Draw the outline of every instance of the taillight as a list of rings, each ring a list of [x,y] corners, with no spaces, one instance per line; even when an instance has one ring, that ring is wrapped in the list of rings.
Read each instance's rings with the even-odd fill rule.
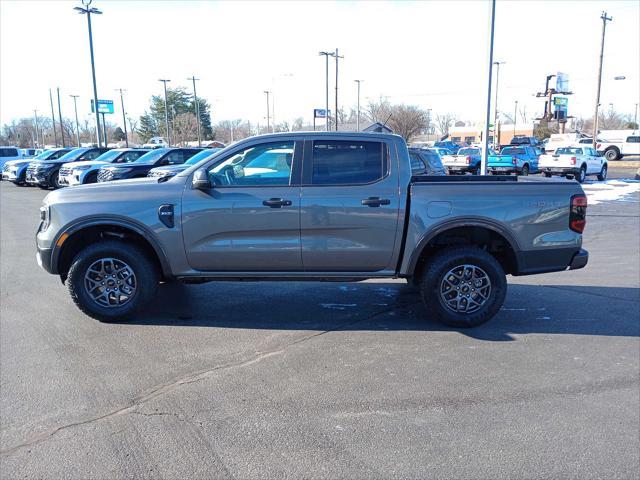
[[[599,150],[601,146],[601,144],[596,144],[596,150]]]
[[[512,163],[513,165],[517,165],[517,158],[513,157],[512,158]]]
[[[466,163],[469,164],[471,163],[471,158],[470,156],[466,156]]]
[[[571,197],[571,206],[570,211],[569,226],[572,231],[579,233],[583,233],[586,224],[587,198],[584,194],[579,194]]]
[[[577,160],[577,158],[575,157],[571,157],[570,159],[571,165],[575,165]]]

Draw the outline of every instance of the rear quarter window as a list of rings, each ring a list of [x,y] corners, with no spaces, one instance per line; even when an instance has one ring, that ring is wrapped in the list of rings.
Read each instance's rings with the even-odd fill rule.
[[[387,147],[384,142],[372,141],[326,140],[321,140],[313,142],[312,173],[312,185],[362,185],[375,182],[385,177],[388,170],[388,158]]]

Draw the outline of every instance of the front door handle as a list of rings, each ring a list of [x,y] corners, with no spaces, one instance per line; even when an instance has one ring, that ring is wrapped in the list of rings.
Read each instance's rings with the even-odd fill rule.
[[[390,205],[390,202],[391,203],[389,199],[382,199],[378,197],[370,197],[366,199],[362,199],[361,204],[364,205],[371,207],[378,207],[382,205]]]
[[[262,202],[264,206],[267,206],[271,208],[280,208],[283,206],[290,206],[292,205],[292,201],[280,198],[272,198],[268,200],[265,200]]]

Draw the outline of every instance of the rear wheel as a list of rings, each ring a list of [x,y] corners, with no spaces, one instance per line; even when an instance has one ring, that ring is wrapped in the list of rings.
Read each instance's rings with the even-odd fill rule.
[[[154,297],[159,281],[159,272],[155,265],[142,250],[133,245],[118,241],[106,241],[90,245],[81,251],[74,259],[68,274],[67,283],[69,292],[74,302],[81,311],[95,319],[105,322],[117,322],[125,320],[149,303]]]
[[[605,158],[609,161],[613,161],[618,160],[619,156],[619,151],[615,148],[611,148],[607,150],[606,150],[604,154]]]
[[[420,286],[423,300],[428,312],[434,315],[437,320],[449,326],[465,328],[479,326],[492,318],[500,310],[506,295],[507,285],[504,270],[498,261],[490,254],[476,246],[463,246],[445,249],[434,256],[425,269]]]
[[[529,166],[526,164],[525,164],[522,169],[521,175],[524,176],[528,176],[529,174]]]
[[[583,183],[585,181],[586,177],[586,167],[583,165],[580,169],[578,173],[575,177],[575,178],[579,183]]]
[[[550,173],[545,172],[544,175],[545,177],[550,178],[552,177],[552,174]]]
[[[607,177],[608,169],[607,165],[605,163],[602,168],[600,173],[599,173],[597,177],[599,181],[605,181]]]

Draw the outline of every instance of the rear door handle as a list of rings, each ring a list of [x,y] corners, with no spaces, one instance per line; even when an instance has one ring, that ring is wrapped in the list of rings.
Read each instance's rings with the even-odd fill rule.
[[[292,201],[280,198],[270,198],[272,199],[265,200],[262,202],[264,206],[267,206],[271,208],[280,208],[283,206],[290,206],[292,205]]]
[[[378,197],[370,197],[366,199],[362,199],[361,204],[364,205],[371,207],[378,207],[382,205],[390,205],[390,202],[391,203],[389,199],[382,199]]]

